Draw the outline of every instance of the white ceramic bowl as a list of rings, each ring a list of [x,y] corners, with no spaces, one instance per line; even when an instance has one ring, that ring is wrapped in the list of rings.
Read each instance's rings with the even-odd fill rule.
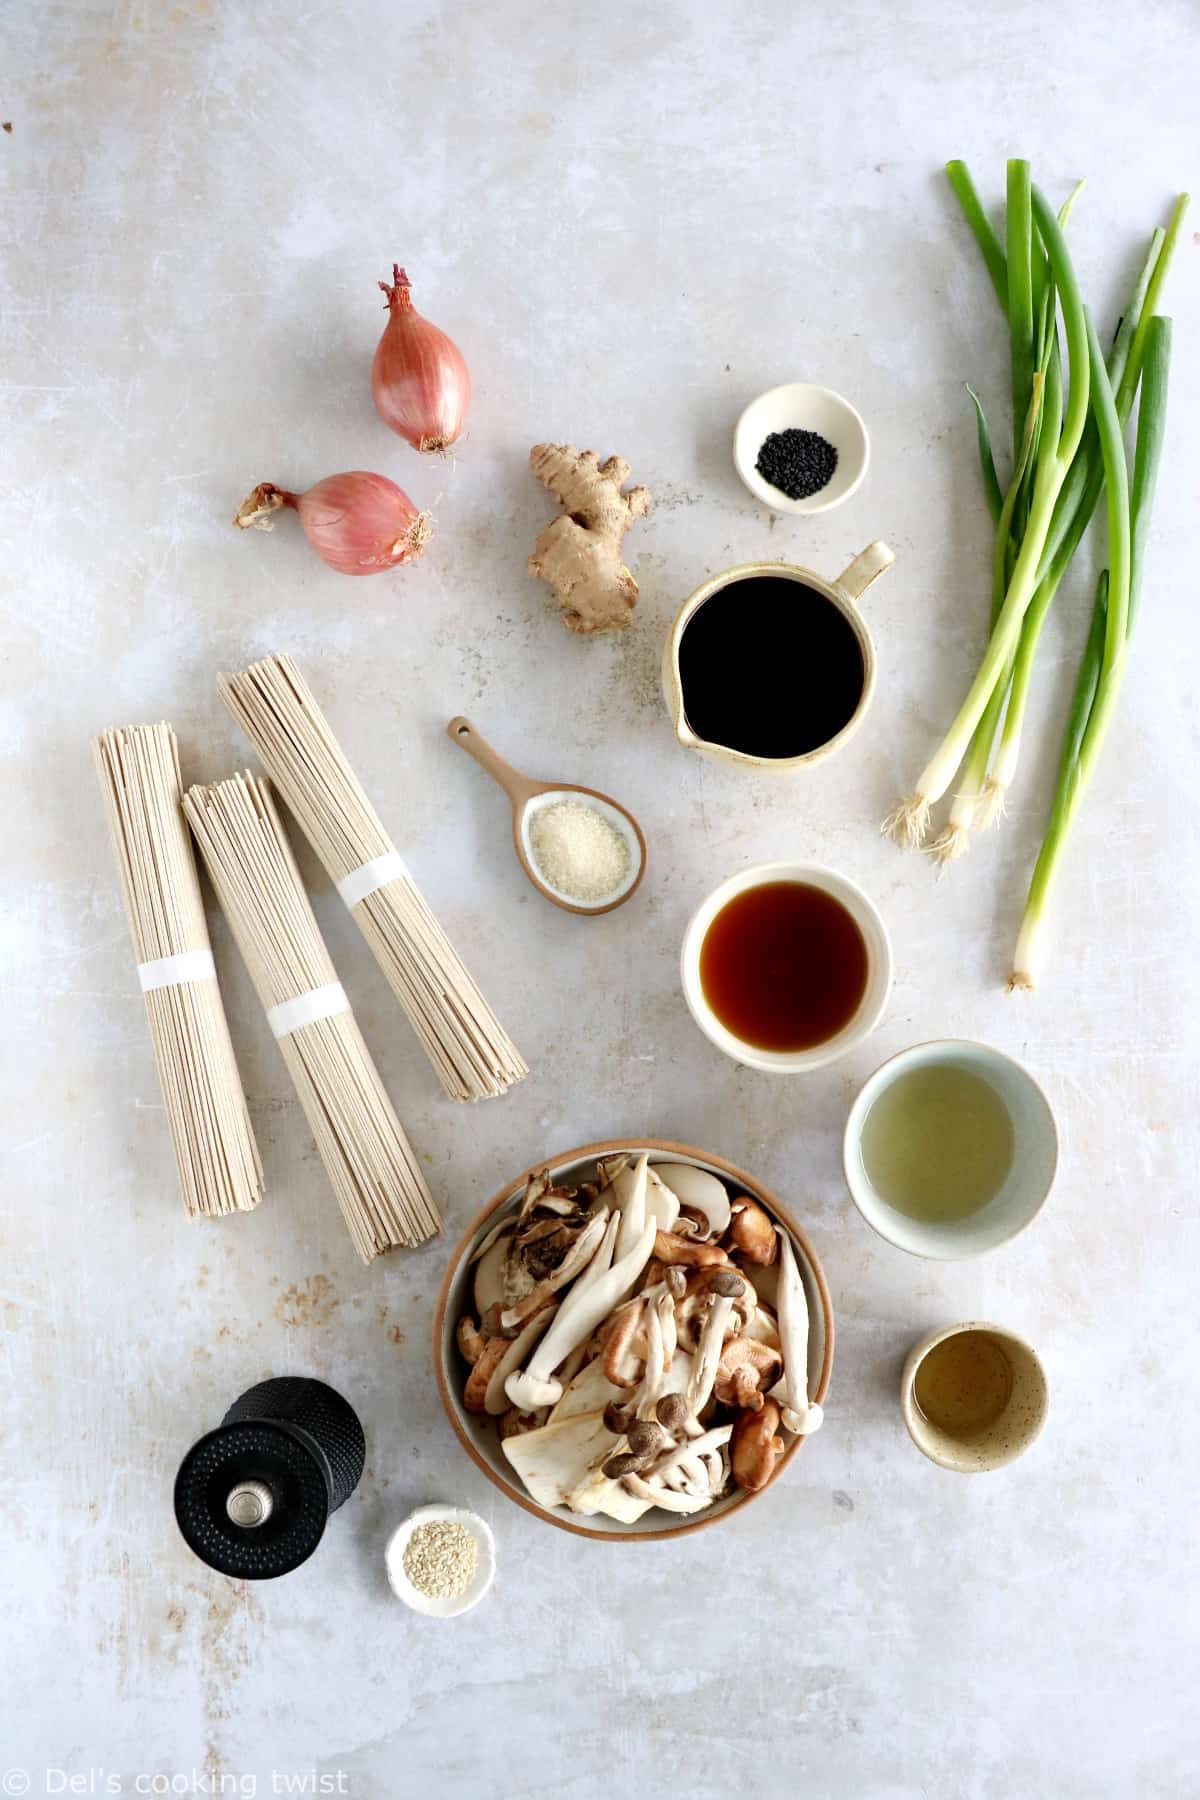
[[[435,1371],[443,1406],[460,1443],[477,1466],[507,1498],[538,1519],[585,1538],[606,1541],[651,1541],[684,1536],[720,1522],[769,1492],[807,1440],[791,1436],[767,1486],[753,1493],[737,1489],[696,1516],[681,1518],[654,1508],[632,1525],[597,1515],[582,1516],[561,1507],[547,1508],[533,1501],[501,1449],[497,1421],[468,1412],[462,1404],[467,1370],[455,1344],[458,1317],[472,1311],[473,1253],[502,1212],[516,1208],[532,1169],[525,1171],[493,1198],[460,1239],[451,1255],[435,1309],[433,1328]],[[570,1184],[593,1178],[597,1158],[648,1151],[652,1163],[686,1163],[718,1175],[731,1189],[751,1196],[790,1233],[810,1313],[808,1387],[811,1399],[826,1404],[833,1360],[834,1326],[832,1304],[823,1269],[803,1232],[768,1189],[736,1165],[693,1148],[666,1140],[609,1140],[539,1162],[535,1167],[548,1167],[555,1182]],[[759,1276],[767,1289],[777,1271],[768,1267]]]
[[[458,1616],[477,1606],[491,1587],[495,1573],[495,1546],[493,1532],[484,1519],[467,1509],[437,1504],[417,1508],[393,1533],[386,1548],[385,1559],[389,1583],[396,1596],[412,1609],[427,1616],[447,1618]],[[461,1523],[472,1535],[477,1545],[478,1559],[474,1579],[464,1592],[452,1598],[438,1598],[425,1595],[410,1582],[403,1567],[405,1550],[414,1530],[420,1525],[433,1522]]]
[[[793,383],[770,389],[751,402],[741,414],[734,432],[734,462],[741,479],[755,498],[775,512],[809,515],[827,512],[849,498],[860,486],[869,466],[869,438],[863,419],[851,403],[831,389],[804,383]],[[817,432],[837,449],[837,466],[828,484],[805,499],[791,499],[759,475],[756,464],[764,440],[772,433],[794,428]]]
[[[827,1065],[857,1047],[877,1026],[887,1005],[892,979],[891,943],[882,918],[863,890],[836,871],[817,865],[781,862],[756,865],[726,880],[710,893],[693,915],[684,933],[681,955],[681,977],[685,1000],[697,1024],[714,1045],[736,1061],[763,1072],[786,1074],[804,1073]],[[820,888],[840,902],[854,919],[865,941],[868,957],[867,985],[856,1013],[835,1036],[806,1050],[779,1052],[758,1049],[731,1033],[714,1014],[705,997],[700,978],[700,952],[706,933],[717,913],[738,894],[772,882],[797,882]]]
[[[1031,1223],[1048,1197],[1057,1167],[1058,1137],[1053,1113],[1040,1086],[1018,1062],[988,1046],[964,1040],[941,1040],[915,1046],[888,1060],[869,1078],[852,1105],[844,1134],[843,1161],[850,1194],[866,1222],[887,1241],[913,1254],[941,1261],[978,1255],[1010,1240]],[[877,1193],[866,1172],[860,1147],[866,1114],[885,1088],[910,1069],[942,1063],[966,1069],[988,1081],[1003,1100],[1012,1120],[1014,1135],[1013,1164],[998,1195],[978,1212],[957,1222],[934,1223],[915,1220],[896,1210]]]

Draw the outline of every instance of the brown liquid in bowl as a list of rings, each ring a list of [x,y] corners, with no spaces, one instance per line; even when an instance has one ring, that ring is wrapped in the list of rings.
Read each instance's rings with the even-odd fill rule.
[[[706,1001],[721,1024],[744,1043],[767,1052],[792,1052],[810,1049],[833,1038],[853,1019],[865,995],[868,975],[868,952],[862,933],[847,908],[824,890],[801,882],[779,881],[756,886],[734,897],[716,914],[703,939],[699,959],[700,984]]]

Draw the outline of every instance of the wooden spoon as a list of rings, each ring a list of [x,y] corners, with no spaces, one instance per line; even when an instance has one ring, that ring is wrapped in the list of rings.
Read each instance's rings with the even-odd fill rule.
[[[455,717],[447,727],[448,736],[482,766],[511,799],[514,849],[521,867],[534,888],[555,905],[572,913],[594,915],[609,912],[629,899],[643,879],[647,856],[644,834],[632,814],[608,795],[574,784],[536,782],[508,764],[465,717]],[[534,814],[547,804],[576,795],[593,805],[622,835],[630,852],[630,867],[619,888],[599,901],[580,903],[550,885],[539,872],[531,852],[529,829]]]

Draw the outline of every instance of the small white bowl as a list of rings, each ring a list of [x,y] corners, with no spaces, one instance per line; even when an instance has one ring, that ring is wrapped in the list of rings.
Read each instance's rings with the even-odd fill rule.
[[[982,1321],[970,1321],[931,1332],[914,1346],[906,1361],[901,1382],[901,1410],[908,1432],[919,1450],[934,1463],[949,1471],[967,1474],[992,1471],[1014,1462],[1035,1442],[1044,1427],[1049,1412],[1049,1383],[1043,1362],[1031,1345],[1011,1331]],[[915,1380],[922,1361],[938,1344],[963,1334],[976,1334],[992,1340],[1009,1365],[1012,1387],[1009,1399],[999,1418],[965,1436],[951,1435],[924,1416],[915,1396]]]
[[[490,1590],[495,1574],[495,1545],[493,1532],[485,1520],[470,1510],[446,1505],[431,1504],[416,1509],[393,1533],[387,1545],[385,1556],[388,1579],[393,1592],[413,1610],[428,1616],[445,1618],[458,1616],[474,1608]],[[421,1593],[408,1579],[403,1564],[405,1550],[412,1533],[418,1526],[432,1522],[447,1522],[462,1524],[475,1538],[478,1554],[476,1573],[470,1585],[460,1594],[451,1598],[432,1598]]]
[[[886,925],[872,902],[857,885],[834,870],[816,865],[781,862],[754,866],[718,885],[695,912],[684,933],[681,955],[681,976],[685,1000],[696,1023],[713,1044],[734,1060],[765,1073],[796,1074],[823,1067],[857,1047],[876,1028],[886,1008],[892,981],[892,952]],[[700,957],[703,941],[713,920],[728,902],[746,890],[775,882],[797,882],[822,889],[843,905],[858,927],[866,945],[868,964],[866,987],[857,1011],[837,1035],[806,1050],[778,1052],[759,1049],[734,1035],[719,1021],[706,1000],[700,977]]]
[[[1012,1239],[1032,1222],[1050,1193],[1057,1166],[1059,1136],[1049,1102],[1033,1077],[1017,1061],[985,1045],[963,1040],[938,1040],[912,1047],[887,1060],[867,1081],[852,1104],[844,1134],[843,1163],[851,1197],[866,1222],[885,1240],[912,1254],[938,1260],[955,1260],[981,1254]],[[1013,1124],[1014,1147],[1012,1164],[1001,1191],[977,1213],[961,1220],[940,1223],[913,1219],[889,1205],[871,1184],[862,1156],[862,1133],[867,1114],[882,1092],[899,1076],[915,1068],[946,1063],[972,1072],[989,1082],[1005,1104]]]
[[[831,389],[803,382],[778,386],[758,396],[741,414],[734,432],[734,460],[739,476],[753,496],[776,513],[811,515],[829,511],[853,495],[866,475],[870,454],[869,436],[861,415],[849,401]],[[756,465],[763,442],[770,434],[793,428],[817,432],[837,450],[837,465],[829,483],[808,498],[791,499],[759,475]]]

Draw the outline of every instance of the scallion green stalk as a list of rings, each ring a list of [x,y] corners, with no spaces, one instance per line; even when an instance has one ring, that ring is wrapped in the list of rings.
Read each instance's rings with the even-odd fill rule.
[[[1028,519],[1000,613],[976,677],[944,741],[919,778],[916,789],[885,823],[885,830],[912,845],[920,844],[926,834],[930,805],[946,791],[966,753],[999,678],[1016,651],[1023,618],[1033,596],[1055,505],[1082,438],[1089,402],[1089,357],[1087,325],[1072,263],[1054,213],[1036,185],[1030,192],[1033,216],[1046,251],[1053,279],[1061,302],[1069,363],[1069,390],[1064,411],[1061,372],[1057,355],[1051,355],[1042,405],[1041,440],[1030,498]]]
[[[1124,443],[1117,402],[1089,319],[1094,408],[1107,493],[1109,566],[1100,588],[1072,702],[1049,824],[1034,870],[1015,954],[1010,986],[1032,989],[1040,972],[1048,907],[1070,832],[1094,771],[1112,718],[1126,666],[1128,644],[1144,572],[1146,542],[1162,447],[1170,353],[1170,320],[1155,315],[1141,333],[1142,372],[1132,489],[1130,493]]]
[[[1024,721],[1037,648],[1043,624],[1098,502],[1105,477],[1094,421],[1090,423],[1062,493],[1052,522],[1038,588],[1024,620],[1013,667],[1012,686],[994,766],[988,781],[987,813],[1002,812],[1006,795],[1016,776]],[[1177,202],[1169,234],[1156,228],[1109,355],[1107,369],[1122,429],[1130,417],[1142,358],[1133,356],[1136,335],[1163,283],[1183,215]],[[977,821],[981,828],[992,821],[981,813]]]

